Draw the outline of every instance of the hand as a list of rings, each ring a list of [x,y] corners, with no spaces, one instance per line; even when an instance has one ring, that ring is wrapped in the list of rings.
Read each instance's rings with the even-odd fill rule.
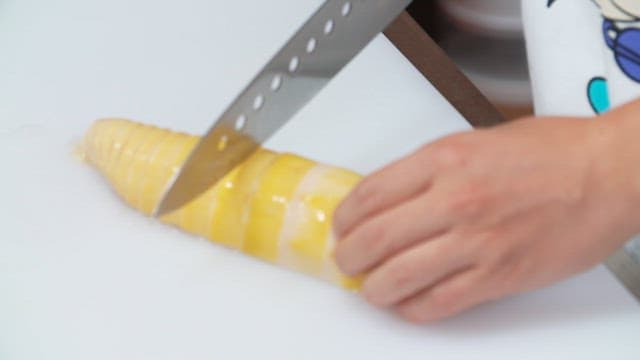
[[[334,228],[338,241],[336,259],[341,269],[349,275],[366,274],[362,292],[368,301],[375,305],[392,309],[410,321],[422,323],[444,318],[483,302],[541,287],[585,270],[599,263],[640,229],[637,219],[638,196],[630,178],[629,169],[611,149],[621,147],[611,145],[613,136],[606,119],[538,118],[521,120],[494,128],[452,135],[428,145],[363,180],[336,211]],[[636,169],[640,163],[634,158]]]

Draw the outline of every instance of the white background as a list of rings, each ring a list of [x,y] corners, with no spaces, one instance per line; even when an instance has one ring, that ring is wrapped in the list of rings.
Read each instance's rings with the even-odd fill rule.
[[[540,359],[639,359],[640,349],[637,345],[640,316],[637,304],[603,267],[547,289],[491,304],[435,326],[412,326],[367,305],[355,295],[221,248],[138,215],[117,199],[97,173],[72,157],[72,151],[94,119],[107,116],[119,116],[201,134],[266,61],[319,4],[318,0],[223,1],[211,0],[158,1],[146,0],[0,0],[0,359],[230,359],[241,358],[326,359],[333,358],[404,359]],[[319,96],[267,145],[366,173],[434,138],[469,127],[464,121],[382,36],[378,38]]]

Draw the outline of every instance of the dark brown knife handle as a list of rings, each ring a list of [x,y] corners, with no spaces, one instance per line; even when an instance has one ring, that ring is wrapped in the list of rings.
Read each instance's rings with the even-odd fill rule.
[[[405,11],[383,32],[403,54],[462,116],[474,127],[483,127],[492,126],[504,122],[505,118],[496,108],[460,70],[446,54],[409,14]]]

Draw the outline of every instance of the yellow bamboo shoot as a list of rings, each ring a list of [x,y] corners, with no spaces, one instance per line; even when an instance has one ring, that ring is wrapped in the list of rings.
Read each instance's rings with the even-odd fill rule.
[[[161,218],[163,222],[174,225],[186,231],[267,261],[309,274],[349,289],[357,289],[359,280],[342,275],[333,260],[334,239],[330,228],[334,209],[359,180],[360,176],[348,170],[321,164],[292,154],[275,152],[265,149],[259,150],[201,195],[180,209]],[[152,213],[172,178],[198,141],[198,137],[145,125],[122,119],[107,119],[97,121],[86,134],[83,147],[85,159],[105,176],[116,191],[129,205],[147,215]]]

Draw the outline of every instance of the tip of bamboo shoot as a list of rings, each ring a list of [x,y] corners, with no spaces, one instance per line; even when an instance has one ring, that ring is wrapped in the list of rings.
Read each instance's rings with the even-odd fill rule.
[[[80,141],[75,144],[71,153],[72,157],[74,158],[78,161],[83,163],[87,163],[88,161],[86,152],[86,148],[83,141]]]

